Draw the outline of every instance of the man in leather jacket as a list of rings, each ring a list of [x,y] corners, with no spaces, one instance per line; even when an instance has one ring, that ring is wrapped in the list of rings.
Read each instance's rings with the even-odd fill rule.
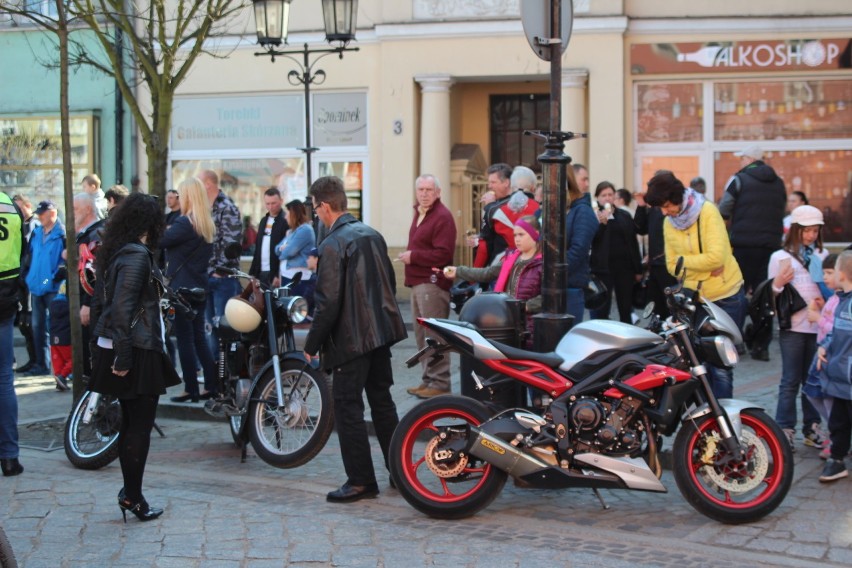
[[[387,466],[390,441],[399,418],[390,391],[393,381],[390,346],[408,336],[395,297],[395,276],[382,235],[349,215],[342,181],[335,177],[322,177],[313,183],[310,190],[314,210],[329,232],[319,246],[314,319],[303,350],[308,358],[320,351],[322,368],[333,370],[334,418],[347,480],[341,487],[326,496],[329,502],[347,502],[375,496],[379,493],[365,424],[363,394],[366,390],[376,434]]]

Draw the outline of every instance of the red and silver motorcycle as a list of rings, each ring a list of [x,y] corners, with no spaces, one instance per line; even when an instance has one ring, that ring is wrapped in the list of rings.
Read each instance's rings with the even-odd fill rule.
[[[672,452],[672,471],[680,492],[695,509],[714,520],[732,524],[756,521],[773,511],[785,498],[793,477],[792,450],[778,425],[758,406],[741,400],[715,398],[708,380],[706,363],[731,368],[739,362],[735,344],[741,341],[740,331],[730,317],[715,304],[680,288],[667,291],[672,317],[656,324],[656,332],[615,321],[595,320],[575,325],[549,354],[526,351],[485,338],[471,323],[437,319],[418,319],[431,335],[426,347],[407,362],[411,367],[424,357],[440,357],[452,350],[483,363],[494,374],[486,378],[472,373],[478,389],[489,389],[510,379],[529,386],[533,406],[495,410],[472,398],[445,395],[422,402],[402,419],[391,441],[390,474],[403,497],[419,511],[436,518],[461,518],[475,514],[495,500],[509,475],[534,488],[593,488],[614,488],[666,493],[659,456],[663,437],[676,434]]]

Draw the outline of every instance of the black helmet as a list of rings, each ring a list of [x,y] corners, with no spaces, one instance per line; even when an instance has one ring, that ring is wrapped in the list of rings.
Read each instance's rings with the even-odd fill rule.
[[[596,276],[592,274],[587,285],[584,289],[584,303],[586,308],[590,310],[600,309],[605,305],[608,295],[608,291],[604,283]]]
[[[481,286],[477,283],[473,283],[459,279],[454,284],[450,289],[450,306],[458,315],[467,300],[468,300],[481,291]]]

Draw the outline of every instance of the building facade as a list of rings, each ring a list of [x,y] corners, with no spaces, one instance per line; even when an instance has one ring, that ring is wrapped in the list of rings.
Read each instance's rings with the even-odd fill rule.
[[[751,142],[761,143],[790,190],[801,189],[827,214],[827,241],[852,241],[852,202],[852,76],[849,65],[852,9],[841,0],[805,6],[791,1],[756,1],[743,8],[739,2],[690,3],[637,0],[575,0],[572,38],[562,60],[562,129],[588,133],[589,138],[566,143],[566,154],[589,167],[593,184],[604,180],[640,192],[655,169],[670,168],[686,181],[699,174],[705,178],[715,201],[738,166],[733,153]],[[332,172],[344,178],[354,212],[383,233],[394,250],[405,247],[413,200],[413,182],[418,173],[435,173],[444,185],[444,199],[458,220],[460,254],[463,235],[478,226],[471,185],[491,162],[504,161],[538,168],[535,158],[543,147],[522,134],[524,129],[548,128],[549,64],[537,58],[524,38],[518,0],[408,0],[401,2],[360,0],[356,52],[324,59],[317,67],[326,71],[324,83],[312,86],[313,178]],[[205,166],[218,169],[244,212],[256,222],[262,214],[260,192],[273,184],[285,191],[285,198],[305,197],[304,98],[301,86],[288,84],[287,73],[297,67],[285,58],[259,57],[254,36],[233,37],[229,58],[201,60],[184,86],[176,112],[171,156],[173,183]],[[322,45],[320,6],[292,3],[289,46]],[[253,29],[253,15],[246,14],[244,28]]]
[[[0,15],[0,141],[0,189],[11,195],[19,193],[27,195],[34,203],[46,199],[54,200],[64,214],[63,178],[60,134],[58,50],[55,37],[38,29],[22,18]],[[123,104],[116,98],[114,81],[103,74],[90,68],[78,68],[69,73],[69,101],[73,180],[75,192],[80,190],[80,182],[85,175],[95,172],[102,180],[105,188],[116,183],[125,183],[128,187],[135,170],[135,138],[128,113],[116,112]],[[71,33],[71,38],[89,50],[100,50],[99,45],[82,30]],[[49,2],[32,2],[33,9],[42,9],[46,15],[56,8]]]

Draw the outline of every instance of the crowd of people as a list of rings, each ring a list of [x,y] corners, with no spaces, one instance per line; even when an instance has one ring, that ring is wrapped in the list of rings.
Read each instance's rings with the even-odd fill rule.
[[[3,475],[17,475],[24,470],[18,459],[15,398],[12,386],[11,333],[16,320],[27,343],[28,361],[14,369],[19,373],[54,374],[57,390],[67,390],[70,379],[69,320],[63,280],[83,275],[80,313],[91,389],[119,397],[124,417],[120,453],[124,485],[118,495],[119,508],[146,521],[163,512],[149,505],[142,494],[142,480],[156,405],[168,387],[181,383],[157,304],[166,286],[206,289],[206,298],[193,308],[207,318],[175,317],[174,328],[184,390],[173,402],[194,402],[217,397],[214,321],[223,315],[226,301],[240,292],[238,280],[220,277],[216,266],[238,267],[239,259],[225,251],[232,242],[251,252],[250,275],[268,286],[283,285],[302,275],[296,292],[310,299],[312,321],[303,352],[308,363],[319,355],[321,367],[332,373],[335,421],[347,480],[327,497],[330,502],[348,502],[379,494],[364,418],[366,393],[384,460],[399,416],[389,390],[393,382],[390,347],[407,336],[396,299],[395,260],[401,263],[414,317],[449,317],[451,287],[461,279],[524,301],[528,318],[521,346],[532,349],[532,317],[542,307],[542,192],[532,169],[500,163],[488,167],[480,234],[465,244],[475,246],[473,267],[454,264],[457,236],[453,215],[442,202],[442,185],[436,176],[422,173],[414,182],[414,204],[406,247],[392,262],[383,236],[347,213],[347,198],[339,178],[323,177],[313,182],[309,193],[318,222],[312,223],[304,201],[284,202],[277,188],[266,189],[262,199],[267,212],[246,242],[241,212],[220,187],[217,172],[205,170],[166,193],[166,211],[152,198],[116,185],[103,193],[97,175],[86,176],[73,204],[81,264],[76,270],[64,270],[65,229],[52,202],[42,200],[35,209],[25,196],[0,196],[0,214],[14,236],[0,253],[0,287],[14,292],[0,295],[0,454]],[[849,451],[852,415],[849,357],[852,352],[852,251],[830,258],[821,238],[822,214],[801,195],[787,196],[783,182],[763,159],[762,150],[753,144],[740,152],[742,167],[730,180],[717,207],[706,195],[704,180],[696,177],[686,186],[670,171],[659,171],[649,180],[646,192],[632,192],[603,180],[592,190],[588,168],[576,163],[568,169],[566,222],[567,310],[577,324],[586,319],[608,319],[613,315],[625,324],[635,323],[636,297],[653,300],[659,316],[668,316],[662,290],[673,283],[677,260],[686,268],[685,285],[723,309],[742,330],[749,315],[753,327],[768,327],[749,307],[767,301],[777,308],[782,364],[776,419],[793,446],[798,423],[805,445],[817,447],[827,460],[820,482],[847,476],[843,459]],[[424,360],[420,383],[406,390],[422,400],[450,392],[450,364],[447,358]],[[718,398],[733,398],[736,383],[731,369],[709,366],[711,385]],[[746,335],[753,358],[767,361],[772,321],[768,333]],[[418,349],[426,345],[421,326],[414,326]],[[796,399],[801,399],[802,421],[797,418]],[[204,391],[199,385],[198,370],[203,371]]]

